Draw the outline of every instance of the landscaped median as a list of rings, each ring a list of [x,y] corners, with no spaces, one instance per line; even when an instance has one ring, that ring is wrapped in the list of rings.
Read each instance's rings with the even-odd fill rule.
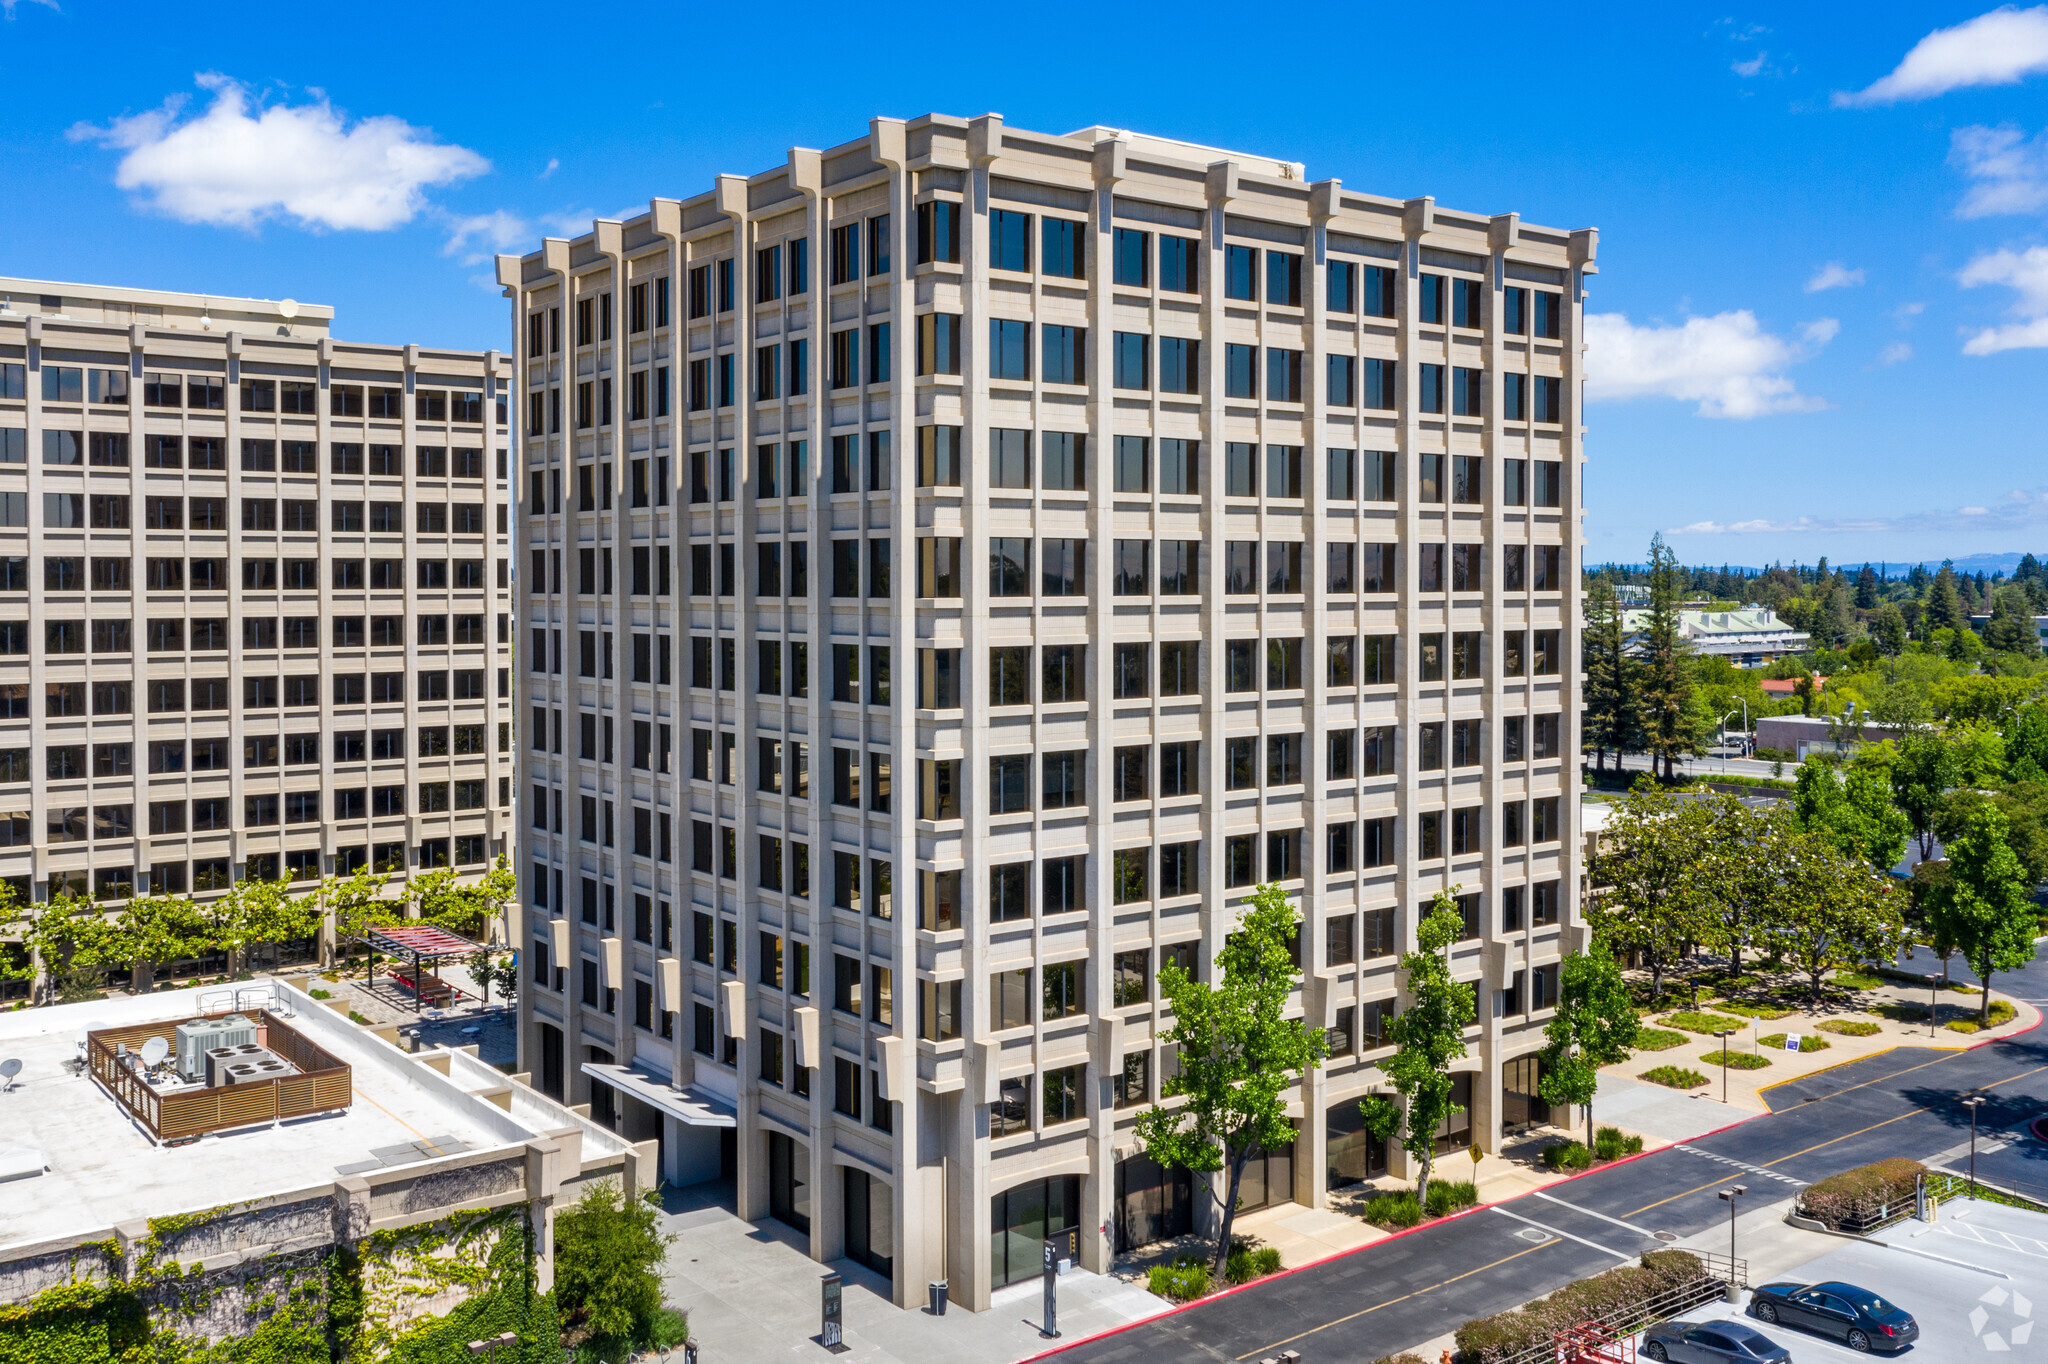
[[[1522,1307],[1467,1323],[1455,1332],[1458,1364],[1527,1364],[1553,1358],[1556,1333],[1586,1323],[1597,1323],[1617,1339],[1716,1298],[1725,1288],[1702,1257],[1683,1250],[1646,1252],[1639,1266],[1623,1266],[1573,1283]]]

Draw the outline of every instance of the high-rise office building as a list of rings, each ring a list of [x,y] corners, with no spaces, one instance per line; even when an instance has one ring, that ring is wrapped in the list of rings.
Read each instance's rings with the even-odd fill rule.
[[[1535,1075],[1561,954],[1578,941],[1575,735],[1582,295],[1597,238],[1305,182],[1299,165],[1094,127],[1061,137],[1018,131],[996,117],[875,120],[867,136],[760,173],[501,261],[517,349],[522,718],[523,1062],[542,1086],[663,1147],[671,1181],[736,1176],[738,1211],[807,1231],[816,1258],[850,1257],[890,1276],[904,1305],[942,1276],[966,1307],[1037,1269],[1046,1237],[1087,1266],[1203,1219],[1210,1200],[1138,1150],[1131,1124],[1175,1066],[1157,980],[1169,960],[1205,978],[1249,888],[1277,880],[1302,910],[1300,1010],[1329,1036],[1331,1059],[1289,1092],[1298,1140],[1253,1161],[1244,1204],[1320,1204],[1328,1187],[1405,1166],[1359,1130],[1419,912],[1446,890],[1466,917],[1453,965],[1479,1002],[1445,1150],[1544,1120]]]
[[[118,899],[133,889],[208,897],[245,876],[311,881],[370,862],[407,873],[442,865],[478,872],[508,845],[512,772],[507,359],[494,353],[337,341],[326,306],[0,278],[0,869],[24,900],[42,902],[67,890]]]

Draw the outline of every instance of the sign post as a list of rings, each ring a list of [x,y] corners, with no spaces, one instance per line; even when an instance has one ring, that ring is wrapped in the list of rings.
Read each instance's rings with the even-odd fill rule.
[[[1057,1253],[1055,1239],[1048,1238],[1043,1243],[1042,1249],[1043,1301],[1043,1324],[1040,1334],[1042,1338],[1052,1339],[1060,1336],[1056,1322],[1056,1299]]]
[[[822,1279],[821,1330],[818,1340],[829,1352],[842,1353],[850,1348],[843,1343],[842,1298],[842,1278],[837,1272],[824,1274]]]

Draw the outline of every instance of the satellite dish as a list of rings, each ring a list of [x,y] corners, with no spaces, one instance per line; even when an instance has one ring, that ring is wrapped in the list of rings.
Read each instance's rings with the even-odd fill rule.
[[[210,330],[213,325],[213,321],[209,315],[202,314],[199,320],[199,324],[202,329]]]
[[[23,1068],[23,1061],[18,1058],[8,1058],[0,1061],[0,1093],[12,1087],[14,1081]]]
[[[287,319],[295,318],[300,306],[296,300],[288,298],[279,302],[277,309],[279,315]]]
[[[169,1041],[160,1035],[147,1038],[141,1046],[140,1054],[145,1066],[153,1068],[161,1064],[167,1057],[170,1047]]]

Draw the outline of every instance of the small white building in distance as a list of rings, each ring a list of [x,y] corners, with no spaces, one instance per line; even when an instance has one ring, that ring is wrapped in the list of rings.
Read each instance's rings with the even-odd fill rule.
[[[1804,652],[1809,647],[1810,636],[1779,619],[1771,608],[1753,606],[1737,610],[1681,610],[1681,631],[1701,654],[1728,658],[1741,668],[1760,667],[1782,656]],[[1641,631],[1649,612],[1642,610],[1624,611],[1624,629],[1632,635]]]

